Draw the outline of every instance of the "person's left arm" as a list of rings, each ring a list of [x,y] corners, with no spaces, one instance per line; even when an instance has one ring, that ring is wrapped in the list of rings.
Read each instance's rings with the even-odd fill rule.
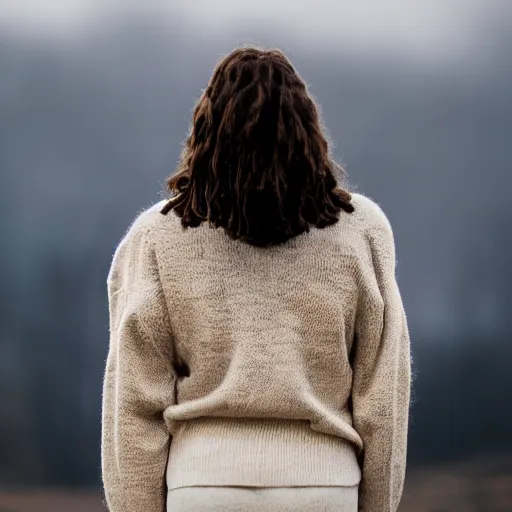
[[[171,437],[163,418],[164,409],[173,404],[175,375],[172,363],[172,347],[171,330],[166,302],[161,285],[156,256],[148,228],[137,220],[118,246],[114,256],[107,280],[109,311],[110,340],[103,385],[102,408],[102,440],[101,444],[102,472],[105,500],[110,512],[165,512],[165,473]]]

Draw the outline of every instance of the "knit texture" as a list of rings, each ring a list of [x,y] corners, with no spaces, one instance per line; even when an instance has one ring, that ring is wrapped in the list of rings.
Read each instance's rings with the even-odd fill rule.
[[[307,487],[296,487],[253,489],[234,487],[185,487],[168,494],[167,508],[169,512],[309,512],[357,512],[358,506],[358,487],[319,487],[309,486]]]
[[[395,276],[395,247],[391,225],[379,205],[361,194],[353,194],[354,214],[341,213],[339,223],[322,229],[315,228],[280,245],[263,249],[230,239],[224,230],[203,225],[185,230],[172,209],[166,217],[159,212],[162,202],[139,214],[117,247],[108,277],[110,343],[104,378],[102,418],[102,469],[106,500],[111,512],[164,512],[167,487],[206,485],[286,486],[291,485],[354,485],[360,481],[359,512],[396,512],[400,500],[405,474],[411,363],[407,322]]]

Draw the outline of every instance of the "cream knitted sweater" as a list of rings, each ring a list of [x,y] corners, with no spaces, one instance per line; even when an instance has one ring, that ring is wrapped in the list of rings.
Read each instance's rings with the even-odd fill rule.
[[[363,195],[353,194],[354,214],[341,213],[339,223],[323,229],[315,228],[276,247],[258,248],[229,238],[223,230],[211,228],[206,224],[184,231],[173,209],[166,217],[159,212],[164,201],[138,215],[116,250],[108,278],[110,344],[104,379],[102,429],[102,468],[105,493],[110,512],[164,512],[166,488],[194,485],[292,486],[299,485],[360,485],[360,512],[394,512],[398,508],[405,472],[411,365],[407,322],[395,276],[395,248],[391,226],[379,205]]]

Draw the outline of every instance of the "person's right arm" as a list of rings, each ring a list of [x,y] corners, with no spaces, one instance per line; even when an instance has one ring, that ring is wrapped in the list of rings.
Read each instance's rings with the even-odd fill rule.
[[[395,243],[390,223],[379,207],[379,222],[366,233],[373,265],[374,280],[361,295],[357,313],[352,397],[354,427],[363,440],[362,465],[362,480],[360,486],[359,512],[397,512],[404,484],[407,452],[407,439],[411,378],[410,341],[406,317],[395,275]]]

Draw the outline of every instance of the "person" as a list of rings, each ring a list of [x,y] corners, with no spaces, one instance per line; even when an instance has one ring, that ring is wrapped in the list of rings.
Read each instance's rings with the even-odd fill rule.
[[[396,512],[400,500],[405,476],[411,374],[410,341],[406,317],[395,275],[395,244],[390,221],[376,201],[345,186],[346,171],[333,160],[315,102],[296,69],[281,51],[246,47],[236,49],[220,61],[194,109],[191,132],[185,143],[177,171],[167,180],[171,196],[140,213],[117,246],[107,278],[110,322],[110,342],[104,377],[102,412],[102,473],[106,503],[111,512],[283,511]]]

